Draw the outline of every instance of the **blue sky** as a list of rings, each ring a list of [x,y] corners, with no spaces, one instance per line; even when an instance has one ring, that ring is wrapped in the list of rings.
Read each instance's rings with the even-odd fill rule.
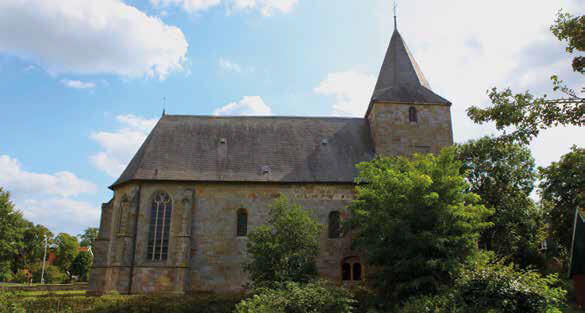
[[[109,201],[112,193],[107,188],[119,174],[165,108],[169,114],[249,114],[341,116],[363,116],[393,28],[391,0],[127,0],[3,0],[0,4],[0,176],[0,185],[11,192],[16,205],[30,220],[47,225],[55,232],[78,233],[86,227],[99,225],[100,203]],[[460,142],[494,132],[491,125],[474,125],[464,114],[470,105],[487,105],[486,89],[497,86],[550,94],[550,75],[559,74],[573,86],[583,86],[583,78],[571,73],[569,56],[548,30],[558,10],[563,8],[576,14],[584,14],[585,3],[573,0],[549,1],[453,1],[412,0],[399,2],[399,28],[434,90],[453,102],[452,113],[456,141]],[[580,128],[558,128],[545,133],[530,145],[539,165],[546,165],[560,157],[572,144],[585,145],[585,131]]]

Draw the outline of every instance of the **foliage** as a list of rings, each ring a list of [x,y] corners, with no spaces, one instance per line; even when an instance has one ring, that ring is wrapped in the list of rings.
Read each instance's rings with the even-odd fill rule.
[[[560,125],[570,125],[581,126],[585,125],[585,98],[576,91],[568,87],[556,76],[552,76],[553,90],[562,93],[561,98],[549,99],[546,95],[539,97],[535,96],[527,91],[523,93],[513,93],[510,88],[499,91],[496,87],[487,92],[493,106],[482,109],[474,106],[468,109],[467,114],[475,123],[495,122],[498,130],[505,131],[500,138],[509,141],[516,141],[527,143],[539,134],[540,130]],[[585,16],[575,17],[561,11],[558,15],[555,24],[550,28],[560,41],[568,41],[567,51],[571,53],[578,51],[585,52]],[[576,56],[573,61],[573,70],[585,75],[585,56]],[[509,134],[506,129],[512,126],[514,129]],[[581,93],[585,93],[585,88],[582,88]]]
[[[541,243],[545,238],[544,213],[535,204],[530,196],[537,178],[534,159],[526,146],[499,141],[489,136],[457,146],[457,158],[463,162],[462,173],[465,173],[470,186],[470,191],[477,194],[481,197],[481,203],[487,207],[494,209],[494,214],[488,219],[494,226],[483,231],[480,243],[482,247],[494,251],[501,257],[511,257],[513,261],[523,266],[539,264],[538,251]]]
[[[12,280],[13,278],[13,274],[11,269],[11,265],[10,261],[6,260],[2,261],[0,261],[0,282],[8,282]]]
[[[244,265],[244,270],[249,273],[250,279],[255,287],[264,286],[290,281],[295,282],[307,282],[317,275],[315,259],[319,251],[319,238],[321,227],[310,214],[310,213],[299,205],[291,202],[282,194],[271,206],[267,225],[259,226],[248,235],[247,250],[250,259]]]
[[[560,281],[556,275],[543,276],[535,271],[518,269],[514,264],[505,265],[503,262],[487,263],[478,262],[475,266],[464,270],[451,290],[432,296],[413,297],[407,301],[401,311],[403,313],[412,313],[416,312],[429,313],[449,312],[454,313],[462,312],[495,313],[522,313],[561,312],[560,308],[564,305],[566,291],[559,287]]]
[[[19,267],[24,268],[28,268],[31,264],[42,261],[44,255],[45,241],[45,236],[46,236],[49,244],[51,244],[53,235],[44,225],[35,225],[27,220],[25,223],[26,227],[23,233],[23,243],[19,252],[19,257],[20,261]]]
[[[482,205],[478,205],[479,197],[475,194],[468,191],[470,187],[460,173],[461,162],[457,160],[455,150],[451,148],[443,149],[439,156],[415,154],[412,158],[403,157],[379,158],[372,161],[359,164],[360,174],[358,178],[357,198],[350,207],[352,211],[350,226],[358,231],[353,232],[354,245],[363,253],[370,264],[377,269],[374,279],[381,291],[390,299],[397,299],[414,294],[431,294],[452,283],[461,267],[473,259],[477,251],[477,241],[480,235],[480,231],[491,225],[484,220],[491,212]]]
[[[66,278],[66,274],[64,273],[56,266],[48,264],[45,264],[44,279],[45,283],[53,284],[57,284],[65,282]],[[41,281],[42,269],[42,262],[40,263],[36,263],[31,266],[31,271],[33,275],[33,282],[38,283]]]
[[[24,244],[23,237],[24,228],[25,228],[24,220],[21,213],[15,210],[13,204],[10,200],[10,194],[0,187],[0,263],[2,263],[2,272],[7,272],[6,267],[9,267],[12,272],[16,271],[15,261],[19,251]]]
[[[575,210],[579,207],[585,207],[585,165],[585,149],[573,146],[569,153],[562,156],[560,161],[551,163],[547,168],[541,168],[540,171],[542,178],[540,186],[542,198],[551,204],[552,208],[549,213],[550,215],[550,231],[552,239],[556,240],[566,251],[570,250],[572,235],[571,229],[573,228]]]
[[[288,282],[283,284],[282,288],[271,289],[263,288],[250,298],[239,303],[236,307],[235,313],[349,313],[353,311],[352,306],[355,302],[348,291],[342,288],[335,287],[322,282],[303,284]]]
[[[12,282],[19,283],[28,283],[29,281],[29,275],[30,275],[28,270],[20,269],[19,269],[16,274],[15,274],[13,279]]]
[[[89,227],[81,234],[78,235],[78,236],[80,240],[80,246],[85,247],[93,247],[94,243],[98,236],[98,228],[93,227]]]
[[[585,16],[581,16],[575,17],[568,13],[564,13],[560,11],[557,16],[557,19],[551,29],[553,33],[559,40],[569,42],[566,51],[574,54],[575,50],[583,52],[585,51]],[[578,56],[573,59],[573,70],[582,74],[585,74],[585,57],[581,56]]]
[[[92,255],[88,252],[80,252],[76,257],[72,263],[71,270],[72,274],[78,276],[81,281],[88,281],[93,259]]]
[[[10,298],[14,295],[12,295],[8,292],[7,292],[0,290],[0,313],[27,313],[27,312],[21,304]]]
[[[65,233],[60,233],[55,239],[55,244],[57,248],[56,255],[56,259],[55,264],[65,273],[70,277],[72,276],[71,270],[71,266],[73,262],[79,251],[79,244],[76,237]]]
[[[547,312],[554,308],[560,307],[564,302],[566,291],[561,288],[555,287],[559,282],[557,275],[542,276],[535,271],[518,269],[513,264],[505,265],[501,261],[497,263],[482,265],[477,268],[465,271],[456,286],[459,299],[473,312],[486,312],[490,309],[496,309],[502,312],[535,313]]]
[[[197,294],[189,296],[181,295],[172,295],[122,296],[118,295],[114,296],[91,297],[81,296],[55,296],[57,295],[38,297],[14,296],[6,295],[5,297],[10,304],[26,309],[22,311],[3,311],[0,307],[0,313],[17,312],[37,313],[48,312],[121,313],[151,313],[155,312],[176,313],[232,313],[239,299],[228,297],[220,297],[208,294],[204,295]],[[0,306],[2,303],[2,295],[0,292]]]

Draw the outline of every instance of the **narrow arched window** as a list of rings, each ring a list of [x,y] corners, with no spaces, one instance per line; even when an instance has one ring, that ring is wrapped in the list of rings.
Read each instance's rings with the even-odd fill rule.
[[[172,210],[172,200],[168,193],[164,192],[156,192],[153,198],[151,209],[149,233],[147,250],[147,259],[153,261],[159,261],[166,260],[168,255],[169,236]]]
[[[417,112],[416,108],[412,106],[412,107],[409,108],[409,121],[412,122],[417,122]]]
[[[118,234],[122,234],[126,233],[127,219],[128,212],[129,208],[129,201],[126,195],[124,195],[120,204],[120,208],[118,220]]]
[[[362,276],[361,271],[361,264],[359,263],[354,263],[353,266],[353,280],[356,281],[360,281]]]
[[[237,211],[237,235],[238,237],[242,237],[247,236],[247,231],[248,215],[245,209],[242,208]]]
[[[342,280],[345,281],[350,281],[351,279],[351,267],[350,263],[345,262],[342,266]]]
[[[329,214],[329,223],[328,227],[329,233],[329,238],[340,238],[340,214],[338,211],[334,211]]]

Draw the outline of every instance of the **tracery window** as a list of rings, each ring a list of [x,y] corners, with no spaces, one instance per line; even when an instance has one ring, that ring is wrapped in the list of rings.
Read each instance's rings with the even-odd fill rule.
[[[417,111],[415,107],[411,106],[409,109],[409,121],[412,122],[417,122]]]
[[[172,208],[172,200],[168,193],[164,192],[158,192],[154,195],[152,203],[147,252],[147,259],[153,261],[162,261],[167,259],[168,253],[169,237]]]
[[[329,221],[328,226],[329,234],[329,238],[333,239],[338,238],[340,238],[340,214],[338,211],[334,211],[329,214]]]
[[[247,236],[248,215],[245,209],[242,208],[237,211],[237,235],[238,237],[242,237]]]

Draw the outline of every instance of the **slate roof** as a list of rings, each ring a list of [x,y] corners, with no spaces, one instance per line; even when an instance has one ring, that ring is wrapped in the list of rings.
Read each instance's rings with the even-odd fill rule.
[[[284,182],[288,183],[309,182],[351,183],[358,174],[355,164],[373,159],[375,154],[367,119],[363,118],[262,117],[226,117],[204,116],[163,115],[120,177],[110,188],[114,189],[118,185],[135,180],[196,181],[268,182]]]
[[[430,86],[399,32],[396,29],[393,34],[383,63],[380,72],[366,116],[369,112],[373,102],[388,102],[430,104],[438,104],[451,105],[449,101],[433,92]]]

